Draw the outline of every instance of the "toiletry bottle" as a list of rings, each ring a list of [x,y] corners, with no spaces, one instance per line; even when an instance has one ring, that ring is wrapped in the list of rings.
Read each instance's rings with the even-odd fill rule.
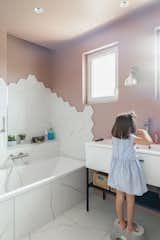
[[[157,144],[158,144],[159,140],[159,133],[160,132],[156,131],[154,133],[154,143]]]
[[[55,135],[52,128],[50,128],[48,132],[48,140],[54,140],[55,139]]]

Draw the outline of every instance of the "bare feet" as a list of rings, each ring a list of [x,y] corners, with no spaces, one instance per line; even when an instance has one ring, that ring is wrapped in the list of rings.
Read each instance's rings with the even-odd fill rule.
[[[127,224],[127,231],[130,232],[137,232],[138,231],[137,228],[137,224],[135,223],[131,223],[133,224]]]
[[[127,222],[124,220],[118,222],[121,229],[123,232],[125,230],[127,226]]]

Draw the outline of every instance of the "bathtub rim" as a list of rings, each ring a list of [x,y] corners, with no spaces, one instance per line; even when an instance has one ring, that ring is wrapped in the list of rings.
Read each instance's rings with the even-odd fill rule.
[[[69,171],[64,173],[52,176],[42,179],[30,184],[23,187],[21,187],[17,189],[4,194],[0,195],[0,203],[2,203],[6,201],[8,201],[20,195],[33,190],[46,184],[48,184],[59,178],[63,177],[69,174],[79,170],[85,168],[85,162],[82,160],[65,156],[61,155],[63,156],[57,156],[60,157],[64,157],[70,159],[71,159],[80,163],[82,163],[78,166],[71,170],[67,170]]]

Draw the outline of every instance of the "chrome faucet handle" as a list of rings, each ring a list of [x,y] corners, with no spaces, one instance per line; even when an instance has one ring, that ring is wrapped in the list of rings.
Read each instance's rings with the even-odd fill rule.
[[[28,156],[30,155],[28,153],[24,153],[20,152],[19,154],[19,158],[29,157]]]
[[[19,159],[24,158],[29,156],[29,154],[27,153],[23,153],[21,152],[17,154],[10,154],[9,156],[11,159],[13,161],[17,159]]]

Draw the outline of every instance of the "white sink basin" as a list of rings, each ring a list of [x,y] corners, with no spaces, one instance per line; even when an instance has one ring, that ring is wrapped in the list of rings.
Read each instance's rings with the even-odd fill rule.
[[[85,150],[86,164],[85,162],[86,167],[94,170],[106,173],[109,173],[110,163],[112,155],[112,140],[110,139],[106,139],[100,142],[92,142],[86,143]],[[152,186],[160,187],[160,176],[159,178],[160,172],[160,145],[156,144],[152,144],[151,146],[143,145],[136,145],[136,150],[138,158],[140,161],[143,167],[145,174],[146,180],[149,185],[154,185]]]
[[[137,152],[151,154],[156,155],[160,155],[160,144],[153,144],[149,145],[136,145],[136,150]],[[96,146],[108,148],[112,148],[112,139],[104,139],[106,140],[96,142],[92,142],[86,143],[89,145],[91,144]]]
[[[150,151],[155,152],[157,152],[157,155],[159,153],[160,155],[160,144],[152,144],[150,145],[136,145],[136,149],[138,150],[142,150],[143,151],[144,150],[150,152]]]

